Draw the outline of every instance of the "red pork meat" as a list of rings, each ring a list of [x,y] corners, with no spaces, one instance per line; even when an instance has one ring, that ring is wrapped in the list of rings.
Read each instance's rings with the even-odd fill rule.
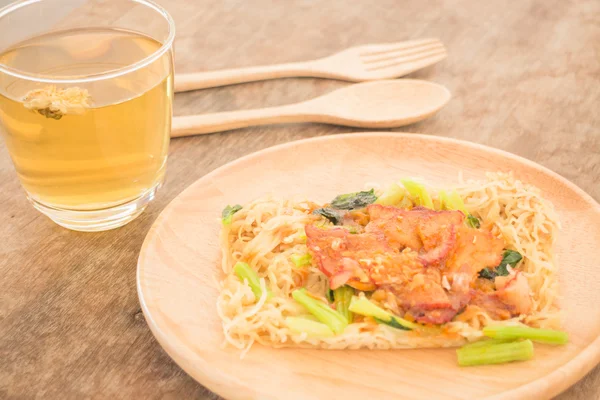
[[[334,289],[345,284],[364,291],[380,289],[394,295],[405,313],[422,323],[442,324],[449,321],[470,302],[475,292],[472,285],[481,269],[498,265],[501,261],[504,244],[502,240],[492,236],[491,232],[467,227],[464,223],[464,214],[459,211],[436,211],[420,207],[410,210],[372,204],[366,208],[369,219],[363,233],[353,234],[344,227],[322,228],[311,225],[306,227],[307,246],[320,268],[330,278],[330,287]],[[505,291],[493,301],[512,301],[513,293]]]

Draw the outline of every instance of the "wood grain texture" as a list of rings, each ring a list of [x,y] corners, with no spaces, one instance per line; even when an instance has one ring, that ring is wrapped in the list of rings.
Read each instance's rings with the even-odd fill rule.
[[[191,185],[164,210],[144,241],[138,264],[138,292],[143,311],[151,329],[162,346],[182,368],[208,387],[227,398],[236,399],[279,399],[294,400],[336,398],[352,400],[377,399],[495,399],[547,398],[559,393],[577,381],[600,361],[600,293],[591,277],[597,270],[597,261],[600,257],[600,205],[579,189],[559,176],[527,160],[486,147],[455,140],[423,135],[368,132],[297,141],[250,155],[218,169]],[[322,204],[337,195],[362,189],[368,181],[385,185],[405,176],[418,176],[434,187],[447,188],[456,185],[459,172],[467,179],[485,179],[485,171],[512,171],[517,179],[534,183],[554,206],[563,227],[555,247],[559,264],[564,329],[569,333],[569,343],[564,346],[536,346],[534,360],[509,365],[462,368],[457,366],[455,349],[417,349],[390,351],[351,350],[329,351],[314,349],[276,349],[266,346],[254,346],[241,361],[239,349],[221,346],[224,340],[222,325],[215,306],[218,295],[217,281],[222,278],[219,216],[224,204],[245,204],[268,193],[281,198],[310,199]]]
[[[600,4],[597,0],[547,1],[526,0],[514,2],[466,0],[462,2],[406,0],[353,1],[335,0],[244,1],[239,0],[162,0],[177,22],[176,71],[185,72],[307,60],[325,56],[350,46],[392,40],[440,37],[450,56],[441,63],[408,76],[412,78],[432,80],[448,87],[454,98],[436,117],[401,130],[465,139],[503,149],[535,161],[568,178],[600,202],[600,90],[598,54],[600,50]],[[135,288],[135,266],[142,241],[159,212],[188,185],[219,166],[251,152],[296,139],[348,131],[352,129],[313,124],[250,128],[228,133],[176,139],[171,144],[166,184],[143,215],[118,231],[93,234],[70,232],[53,224],[27,204],[3,142],[0,146],[0,355],[0,397],[17,399],[40,398],[141,398],[148,399],[215,398],[177,367],[155,341],[141,314]],[[303,78],[251,83],[176,95],[175,115],[191,114],[273,106],[306,100],[348,84],[344,82]],[[586,400],[600,397],[600,366],[560,396],[559,400]]]

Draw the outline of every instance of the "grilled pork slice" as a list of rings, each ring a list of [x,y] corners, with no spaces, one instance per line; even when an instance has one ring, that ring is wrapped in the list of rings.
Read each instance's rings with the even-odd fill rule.
[[[419,252],[421,261],[426,265],[442,262],[448,255],[456,243],[456,233],[458,228],[464,220],[464,214],[459,211],[436,211],[420,207],[408,210],[373,204],[367,207],[370,217],[370,221],[366,228],[366,232],[383,233],[391,246],[400,250],[408,247],[413,250]]]
[[[533,302],[530,293],[531,289],[526,278],[522,272],[512,270],[508,276],[499,276],[495,278],[494,283],[497,290],[491,291],[476,289],[473,293],[473,298],[470,304],[478,307],[486,311],[493,319],[502,320],[507,319],[531,312],[533,306]]]
[[[493,237],[490,232],[468,228],[463,224],[464,216],[460,211],[435,211],[419,207],[409,210],[388,206],[368,205],[369,220],[364,233],[352,234],[347,229],[339,227],[323,229],[312,225],[306,226],[307,244],[309,249],[320,268],[329,278],[332,290],[346,284],[361,290],[381,289],[394,295],[399,306],[419,322],[441,324],[450,321],[471,299],[473,292],[472,285],[481,269],[499,264],[502,257],[503,241]]]
[[[469,281],[474,280],[482,269],[489,267],[496,267],[502,260],[502,253],[504,246],[504,241],[493,236],[491,232],[478,229],[473,229],[464,225],[458,228],[455,245],[451,253],[446,262],[446,273],[449,279],[454,277],[455,274],[462,273],[467,274]]]
[[[305,229],[307,237],[307,246],[324,274],[329,277],[331,289],[335,289],[345,284],[352,286],[360,290],[372,290],[376,288],[370,277],[370,267],[373,258],[383,255],[391,251],[383,235],[373,234],[352,234],[347,229],[341,228],[322,229],[312,225],[307,225]]]

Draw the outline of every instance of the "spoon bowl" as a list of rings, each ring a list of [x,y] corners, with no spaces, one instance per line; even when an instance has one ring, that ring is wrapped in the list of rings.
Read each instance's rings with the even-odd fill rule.
[[[417,122],[429,117],[441,109],[450,100],[451,94],[444,86],[421,80],[388,80],[369,82],[350,85],[313,99],[299,103],[276,107],[180,117],[174,117],[171,136],[175,137],[211,133],[251,126],[282,123],[315,122],[365,128],[394,128]]]
[[[441,85],[421,80],[409,80],[403,79],[368,82],[348,86],[307,102],[311,108],[320,109],[323,117],[327,120],[322,122],[351,126],[377,128],[390,128],[402,126],[419,121],[432,115],[442,108],[450,100],[451,95],[448,89]]]

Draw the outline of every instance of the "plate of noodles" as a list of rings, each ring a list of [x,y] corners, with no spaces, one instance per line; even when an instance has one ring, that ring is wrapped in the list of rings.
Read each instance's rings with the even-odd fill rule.
[[[595,278],[600,271],[600,206],[591,197],[560,176],[528,160],[498,150],[458,140],[412,134],[374,132],[331,136],[288,143],[252,154],[221,167],[192,184],[163,211],[146,238],[138,262],[138,294],[148,324],[161,345],[182,368],[203,385],[228,399],[404,398],[545,398],[555,396],[579,379],[600,361],[600,295]]]

